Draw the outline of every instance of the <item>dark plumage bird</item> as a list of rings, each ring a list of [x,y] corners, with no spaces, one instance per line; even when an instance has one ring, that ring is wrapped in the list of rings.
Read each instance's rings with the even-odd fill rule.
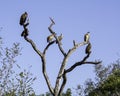
[[[19,24],[22,25],[24,25],[28,16],[27,12],[26,12],[21,15]]]
[[[84,42],[89,43],[90,33],[91,32],[87,32],[84,36]]]
[[[54,36],[53,34],[49,35],[47,38],[47,42],[49,43],[53,40]]]
[[[92,48],[91,43],[89,43],[86,48],[85,53],[87,54],[91,53],[91,46]]]
[[[25,28],[21,35],[22,36],[27,37],[29,34],[29,32],[27,28]]]

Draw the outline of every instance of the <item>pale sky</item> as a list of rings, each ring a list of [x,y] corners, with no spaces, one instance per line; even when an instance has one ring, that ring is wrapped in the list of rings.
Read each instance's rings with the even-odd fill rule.
[[[19,24],[20,15],[26,11],[28,13],[30,21],[29,30],[30,31],[29,36],[36,44],[39,49],[43,50],[47,43],[46,41],[46,37],[50,34],[48,30],[48,27],[50,23],[49,17],[53,17],[56,24],[53,28],[58,35],[63,34],[64,36],[63,41],[62,39],[63,47],[67,53],[70,48],[74,47],[73,46],[72,40],[76,40],[76,42],[82,42],[84,37],[84,34],[89,31],[91,35],[90,39],[92,46],[92,52],[91,57],[87,60],[93,61],[98,59],[102,60],[104,65],[107,65],[113,62],[120,57],[120,43],[119,45],[120,37],[120,0],[73,0],[75,1],[69,0],[58,0],[60,1],[52,0],[14,0],[10,1],[6,0],[1,0],[0,3],[0,27],[2,27],[2,30],[0,31],[0,35],[3,39],[4,43],[9,46],[12,46],[12,43],[17,42],[21,43],[22,51],[22,55],[17,58],[17,61],[20,66],[27,69],[31,64],[32,66],[31,71],[37,78],[33,86],[35,90],[36,94],[46,93],[44,92],[48,91],[48,89],[46,85],[45,81],[41,72],[41,60],[38,55],[34,52],[30,44],[27,43],[20,35],[23,30],[23,29]],[[79,84],[83,84],[87,78],[93,78],[94,76],[93,71],[94,73],[93,65],[82,65],[67,75],[68,79],[68,81],[65,88],[74,88]],[[61,63],[63,58],[61,54],[55,44],[51,46],[46,57],[47,59],[47,72],[49,76],[53,86],[54,86],[55,79]],[[84,49],[85,51],[85,46],[84,46],[80,48],[70,57],[70,58],[66,67],[70,66],[74,63],[80,60],[85,56]]]

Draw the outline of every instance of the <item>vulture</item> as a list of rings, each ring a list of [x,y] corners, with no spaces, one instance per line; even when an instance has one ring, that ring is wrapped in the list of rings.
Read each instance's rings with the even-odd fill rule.
[[[47,42],[49,43],[53,40],[54,36],[53,34],[49,35],[47,38]]]
[[[91,43],[89,43],[86,48],[85,53],[87,54],[91,53]]]
[[[22,25],[24,25],[28,16],[27,12],[26,12],[21,15],[19,24]]]
[[[63,35],[61,34],[62,35],[58,36],[58,41],[61,41],[63,39]],[[58,43],[57,41],[56,43]]]
[[[87,32],[84,36],[84,42],[89,43],[90,33],[91,32]]]

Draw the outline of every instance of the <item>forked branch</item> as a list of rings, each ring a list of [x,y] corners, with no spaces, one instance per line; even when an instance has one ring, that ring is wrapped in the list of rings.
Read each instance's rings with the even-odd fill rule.
[[[96,65],[101,63],[103,61],[94,61],[96,62],[90,61],[86,61],[89,57],[91,53],[89,54],[88,54],[83,58],[84,59],[79,62],[77,62],[74,64],[69,68],[65,70],[65,73],[71,72],[73,70],[78,66],[82,65],[83,64],[92,64]]]
[[[62,95],[60,94],[62,93],[67,81],[67,77],[65,72],[64,70],[63,79],[63,80],[59,91],[58,96]]]
[[[50,46],[51,45],[56,41],[54,41],[52,42],[47,45],[44,50],[43,53],[39,50],[37,48],[35,44],[32,40],[27,37],[28,35],[28,31],[27,26],[30,24],[28,23],[22,25],[24,29],[24,31],[23,31],[21,36],[23,36],[26,41],[31,44],[32,47],[36,53],[40,56],[42,63],[42,71],[45,79],[48,87],[51,93],[54,95],[54,91],[51,84],[48,76],[46,70],[46,61],[45,54],[47,50]],[[27,28],[27,32],[26,30]]]
[[[42,71],[47,84],[49,89],[52,94],[54,94],[54,91],[51,84],[48,76],[46,70],[46,64],[45,53],[49,46],[55,42],[53,42],[47,45],[47,47],[45,48],[43,53],[37,49],[36,45],[35,44],[32,40],[27,37],[24,37],[25,40],[30,43],[33,48],[37,54],[41,57],[42,63]]]
[[[46,54],[46,52],[50,46],[51,45],[57,41],[53,41],[49,43],[45,48],[43,52],[43,54]]]
[[[67,51],[66,53],[62,47],[61,41],[58,37],[56,33],[52,30],[52,26],[56,24],[55,23],[53,19],[51,18],[50,17],[51,23],[48,28],[48,30],[49,30],[51,34],[47,40],[48,41],[49,41],[45,48],[44,49],[42,53],[40,50],[38,50],[35,44],[32,40],[28,38],[28,31],[27,27],[29,24],[29,22],[25,23],[27,18],[27,16],[25,12],[21,17],[20,23],[22,27],[23,25],[24,30],[21,35],[22,36],[23,36],[26,41],[31,44],[32,47],[35,52],[40,56],[42,63],[42,71],[48,87],[49,89],[49,90],[53,96],[60,96],[65,86],[67,81],[67,77],[66,75],[72,71],[78,66],[82,65],[83,64],[99,64],[102,62],[100,61],[94,61],[96,62],[91,61],[87,61],[87,60],[89,57],[91,53],[91,43],[89,41],[89,31],[85,36],[84,41],[80,43],[76,43],[74,39],[73,42],[73,47]],[[60,51],[63,55],[64,57],[59,71],[58,75],[56,79],[55,87],[53,88],[51,84],[48,76],[46,70],[46,58],[45,58],[47,50],[50,49],[48,48],[54,44],[55,43],[57,44]],[[74,52],[80,47],[86,45],[87,43],[86,52],[86,56],[80,61],[75,63],[70,67],[67,69],[65,69],[65,68],[67,64],[67,62],[69,58],[73,53]],[[60,83],[61,79],[62,81],[60,85]],[[54,41],[53,39],[54,37]]]
[[[54,34],[54,36],[56,40],[57,43],[58,41],[58,45],[59,49],[65,58],[66,54],[62,47],[61,42],[62,41],[59,41],[56,34],[52,29],[52,27],[55,23],[53,19],[51,18],[50,17],[51,22],[50,26],[48,28],[51,34]]]
[[[59,88],[59,85],[60,85],[60,80],[61,80],[61,77],[64,77],[64,75],[66,76],[66,73],[65,73],[65,67],[70,56],[71,56],[72,53],[75,52],[78,48],[86,44],[86,42],[82,42],[82,43],[74,44],[73,48],[69,49],[69,50],[64,58],[60,70],[58,74],[58,76],[56,81],[56,84],[55,84],[55,90],[56,92],[55,93],[57,94],[56,96],[58,96],[59,93],[57,93],[57,92],[61,92],[63,89],[62,88],[64,88],[64,87],[66,83],[64,83],[64,82],[66,82],[66,79],[63,78],[63,82],[60,88]],[[65,80],[65,81],[64,81]]]

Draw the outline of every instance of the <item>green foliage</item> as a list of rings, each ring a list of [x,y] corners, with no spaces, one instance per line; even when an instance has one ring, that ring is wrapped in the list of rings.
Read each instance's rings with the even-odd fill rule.
[[[84,93],[83,86],[79,85],[77,85],[77,88],[74,88],[75,92],[75,94],[74,92],[75,96],[83,96]]]
[[[116,70],[113,72],[114,73],[109,76],[108,77],[106,81],[104,81],[104,85],[102,87],[103,91],[104,90],[110,91],[108,90],[114,91],[115,88],[117,91],[118,87],[120,90],[120,70]],[[117,87],[116,88],[116,86],[117,86]]]
[[[31,86],[36,78],[32,78],[31,75],[31,73],[26,71],[25,69],[24,71],[20,72],[19,75],[16,76],[17,83],[18,85],[18,89],[17,87],[18,91],[17,89],[17,95],[20,96],[27,96],[25,95],[29,96],[32,95],[30,96],[35,96],[32,94],[35,94],[33,88]]]
[[[86,81],[85,94],[88,96],[120,96],[120,61],[118,60],[117,62],[109,66],[105,67],[101,65],[97,65],[95,68],[96,76],[97,76],[96,78],[97,82],[93,82],[92,80]]]
[[[11,76],[14,76],[15,72],[13,69],[13,65],[16,63],[15,59],[19,54],[20,50],[19,45],[19,43],[14,43],[12,47],[13,48],[6,48],[8,47],[4,48],[2,47],[3,45],[0,46],[1,48],[0,47],[1,51],[0,49],[1,56],[0,61],[1,61],[0,68],[0,82],[1,80],[0,84],[1,88],[0,86],[0,96],[3,94],[9,94],[13,93],[11,94],[15,93],[14,90],[16,86],[15,87],[13,81],[15,80],[11,78],[13,77]]]
[[[62,93],[62,96],[72,96],[72,93],[70,88],[68,88],[65,93]]]
[[[0,64],[1,62],[0,67],[0,96],[35,96],[35,94],[31,86],[36,78],[33,78],[31,73],[26,71],[26,70],[19,72],[21,73],[16,74],[15,69],[14,71],[14,67],[19,69],[21,70],[20,66],[18,65],[17,64],[15,59],[19,56],[21,51],[20,44],[18,43],[14,43],[12,47],[12,48],[5,47],[5,49],[2,44],[3,44],[1,38],[0,40]]]

